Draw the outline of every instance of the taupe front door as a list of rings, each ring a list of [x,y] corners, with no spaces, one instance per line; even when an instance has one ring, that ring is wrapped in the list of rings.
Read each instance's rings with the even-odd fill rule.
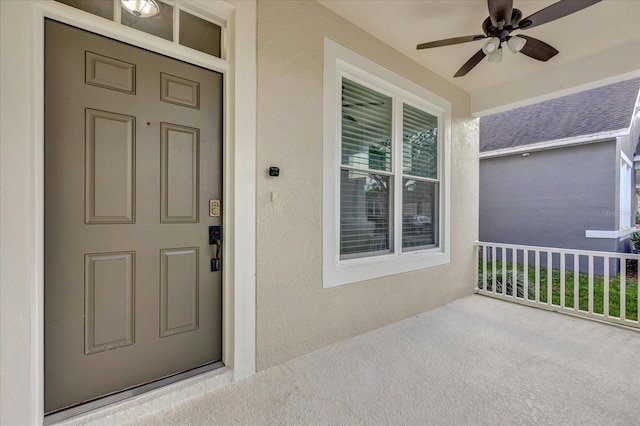
[[[221,226],[221,216],[210,216],[209,200],[222,200],[222,75],[217,73],[49,20],[45,24],[45,356],[45,412],[50,412],[222,359],[222,306],[221,271],[211,272],[211,259],[215,254],[214,246],[209,245],[209,226]]]

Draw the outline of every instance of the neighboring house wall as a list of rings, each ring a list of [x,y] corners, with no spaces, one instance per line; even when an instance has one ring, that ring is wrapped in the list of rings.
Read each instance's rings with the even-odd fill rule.
[[[634,114],[630,122],[629,130],[627,134],[617,138],[617,142],[619,153],[617,158],[622,158],[623,154],[625,159],[630,161],[630,171],[627,173],[631,175],[631,180],[628,184],[629,198],[627,207],[630,214],[630,224],[618,222],[616,229],[624,229],[635,224],[635,212],[638,210],[635,197],[636,175],[634,172],[634,157],[637,147],[640,134],[640,112]],[[623,239],[619,241],[619,251],[625,251],[628,247],[629,239]],[[620,187],[621,183],[620,175],[618,175],[617,183],[618,183],[616,194],[622,197],[622,191]],[[622,161],[618,160],[617,165],[619,174],[625,172],[620,170]],[[623,215],[617,215],[619,219]]]
[[[469,95],[315,2],[258,2],[258,77],[257,210],[257,368],[261,370],[361,333],[407,318],[471,293],[474,285],[474,241],[477,236],[478,149],[478,121],[470,116]],[[323,290],[322,270],[323,128],[323,40],[326,36],[424,87],[452,103],[451,264]],[[281,174],[276,178],[268,177],[268,166],[280,166]]]
[[[640,131],[640,124],[637,117],[632,119],[638,104],[639,78],[633,78],[605,86],[481,118],[480,130],[480,237],[482,241],[590,250],[628,252],[635,211],[635,177],[633,171],[633,156]]]
[[[635,113],[631,123],[629,134],[627,140],[627,146],[632,146],[631,152],[633,164],[633,182],[632,186],[633,190],[632,203],[632,215],[635,216],[636,213],[640,213],[638,191],[640,184],[640,178],[638,170],[640,169],[640,163],[638,155],[638,151],[640,148],[640,92],[639,97],[636,103]],[[635,218],[634,218],[633,223],[635,223]]]
[[[614,230],[616,225],[616,175],[617,154],[616,140],[542,151],[532,152],[527,157],[520,154],[480,159],[480,237],[482,241],[565,248],[612,251],[618,250],[617,239],[585,238],[585,230]]]

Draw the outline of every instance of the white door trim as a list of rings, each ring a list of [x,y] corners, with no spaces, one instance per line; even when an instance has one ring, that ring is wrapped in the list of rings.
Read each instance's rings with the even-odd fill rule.
[[[27,419],[33,424],[43,424],[44,367],[44,270],[43,266],[44,180],[44,18],[50,18],[225,74],[224,212],[224,281],[223,360],[233,370],[235,380],[255,372],[255,201],[256,91],[256,1],[192,2],[219,12],[228,9],[227,24],[228,45],[227,60],[218,59],[100,18],[95,17],[49,0],[20,2],[3,6],[2,26],[19,30],[10,40],[3,35],[2,49],[11,47],[11,53],[19,52],[20,58],[9,58],[10,53],[2,54],[3,98],[10,79],[30,83],[23,90],[23,96],[9,100],[13,108],[3,108],[2,151],[14,156],[1,158],[3,203],[2,232],[2,290],[3,323],[6,312],[4,308],[10,304],[12,313],[29,320],[29,324],[19,323],[18,327],[9,328],[5,322],[2,329],[3,411],[2,420]],[[29,394],[6,399],[14,382],[28,381]],[[5,175],[7,170],[15,170],[17,166],[29,171],[30,179]],[[19,211],[20,205],[5,205],[8,200],[17,200],[29,206],[28,211]],[[18,375],[5,377],[5,367],[13,367]],[[15,239],[6,238],[7,232],[15,234],[17,225],[19,237]],[[3,126],[13,121],[19,122],[14,126]],[[28,111],[28,117],[18,116]]]

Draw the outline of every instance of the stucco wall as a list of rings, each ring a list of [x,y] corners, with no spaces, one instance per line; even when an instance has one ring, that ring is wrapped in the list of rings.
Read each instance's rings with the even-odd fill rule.
[[[478,142],[478,121],[470,116],[468,95],[315,2],[306,1],[258,2],[257,254],[257,369],[264,369],[300,355],[367,331],[395,322],[472,293],[473,287],[474,242],[477,236]],[[324,35],[409,79],[452,102],[451,261],[448,265],[327,289],[322,286],[322,237],[323,39]],[[270,178],[266,172],[271,165],[280,167],[280,177]]]
[[[480,237],[482,241],[578,249],[616,251],[617,239],[585,238],[585,230],[615,230],[617,206],[616,189],[616,169],[617,159],[616,140],[612,139],[606,142],[535,152],[525,157],[520,154],[480,160]]]

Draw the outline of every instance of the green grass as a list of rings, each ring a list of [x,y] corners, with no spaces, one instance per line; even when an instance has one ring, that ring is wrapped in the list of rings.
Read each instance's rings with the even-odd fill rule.
[[[626,320],[638,320],[638,280],[636,274],[636,266],[635,262],[627,267],[625,291],[625,302]],[[609,316],[620,317],[620,288],[621,278],[619,274],[609,278]],[[604,314],[604,297],[605,277],[594,275],[593,290],[593,311],[600,314]],[[589,290],[588,273],[578,273],[578,305],[580,310],[588,312]],[[561,301],[561,274],[559,269],[551,269],[551,303],[560,307]],[[574,283],[575,275],[573,271],[565,271],[565,307],[574,308]],[[547,268],[540,266],[540,302],[548,303],[548,272]],[[527,272],[529,290],[528,299],[535,300],[535,266],[529,264]],[[524,297],[524,270],[523,265],[517,264],[516,290],[519,297]],[[507,262],[506,294],[511,296],[513,285],[513,266],[512,262]],[[502,261],[496,261],[496,291],[502,293]],[[487,289],[492,292],[492,262],[487,261]],[[482,259],[478,266],[478,287],[482,288],[483,283],[482,276]]]

